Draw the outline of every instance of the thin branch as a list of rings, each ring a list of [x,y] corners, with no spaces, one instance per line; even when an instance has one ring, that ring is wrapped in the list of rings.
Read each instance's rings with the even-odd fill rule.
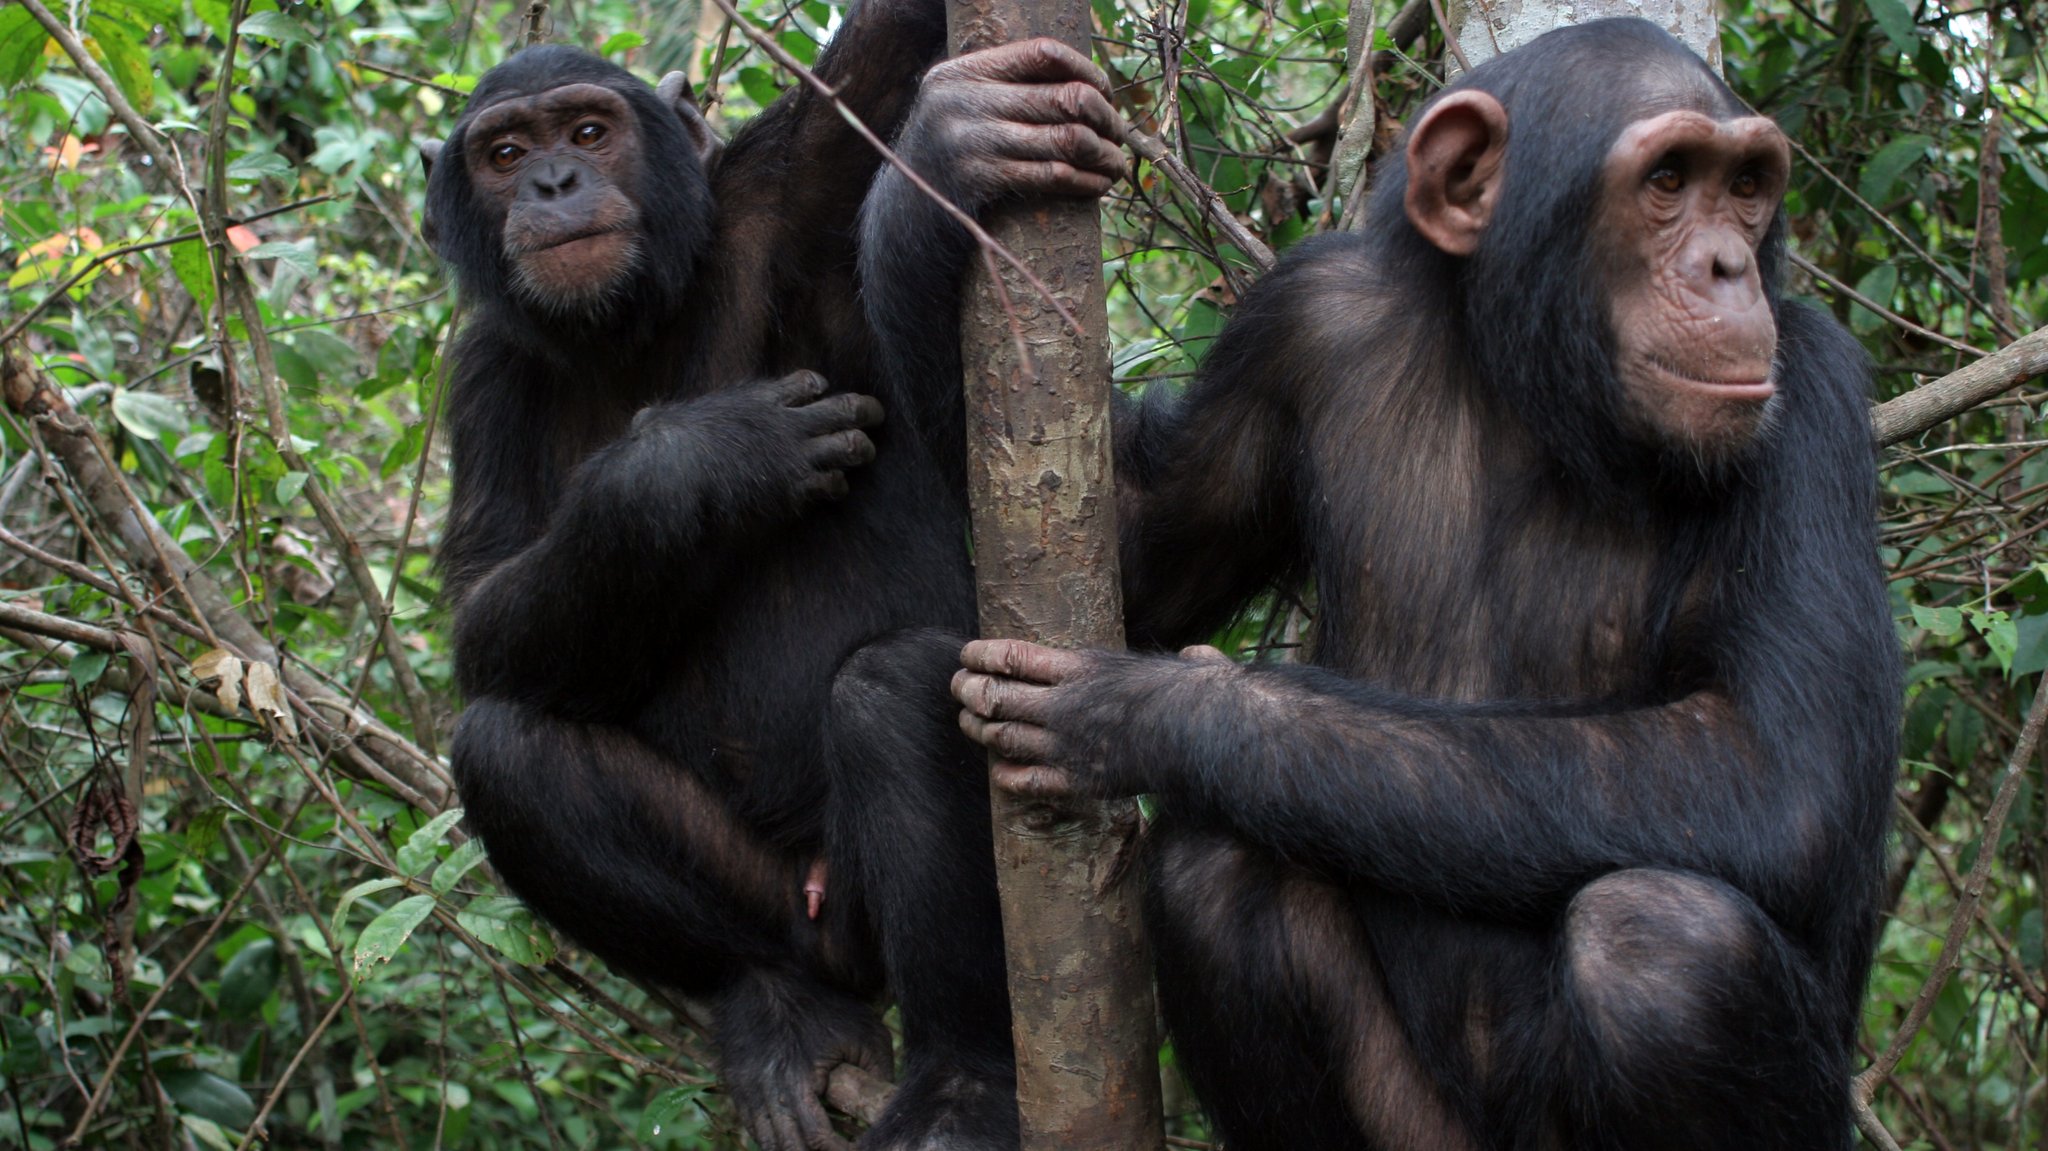
[[[2048,327],[2030,333],[1985,358],[1877,406],[1873,411],[1873,428],[1878,444],[1887,446],[1901,442],[2048,373]]]
[[[1217,193],[1203,181],[1161,142],[1119,117],[1123,140],[1141,157],[1151,164],[1173,185],[1197,204],[1205,218],[1263,272],[1270,272],[1278,260],[1270,248],[1239,221]]]

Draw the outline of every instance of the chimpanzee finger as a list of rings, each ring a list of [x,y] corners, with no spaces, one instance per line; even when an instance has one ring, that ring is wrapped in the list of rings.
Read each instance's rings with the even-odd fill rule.
[[[1044,728],[1031,723],[990,721],[970,710],[962,709],[959,725],[967,736],[1009,762],[1039,763],[1057,759],[1057,740]]]
[[[863,432],[855,428],[811,438],[806,451],[813,466],[822,469],[838,469],[866,465],[875,458],[876,450],[872,440]]]
[[[800,485],[800,492],[805,498],[817,500],[836,501],[844,498],[850,490],[847,478],[841,470],[822,470],[814,473],[804,479]]]
[[[853,1151],[852,1145],[833,1130],[828,1117],[814,1094],[799,1102],[794,1118],[800,1130],[804,1146],[811,1151]]]
[[[1090,58],[1056,39],[1042,37],[992,47],[950,59],[933,68],[929,76],[943,80],[956,75],[1003,82],[1038,84],[1074,80],[1088,84],[1106,95],[1111,91],[1108,77]]]
[[[963,666],[971,671],[983,672],[1053,686],[1084,673],[1090,665],[1091,657],[1083,653],[1052,648],[1016,639],[973,640],[963,647],[960,658]]]
[[[992,676],[964,669],[955,674],[951,686],[955,699],[965,707],[987,719],[1039,722],[1044,719],[1051,700],[1053,688],[1003,676]]]
[[[880,401],[871,396],[854,393],[843,393],[823,398],[797,408],[812,434],[849,427],[865,428],[880,425],[886,416]]]
[[[995,786],[1013,794],[1034,798],[1059,798],[1073,794],[1075,789],[1067,771],[1044,766],[998,763],[991,766],[991,779]]]
[[[1004,165],[1033,161],[1059,162],[1113,179],[1120,178],[1124,172],[1124,157],[1119,145],[1085,125],[1064,121],[1050,124],[998,123],[982,128],[982,147],[987,148],[989,162]]]
[[[782,1151],[774,1124],[772,1112],[766,1109],[742,1108],[742,1120],[761,1151]]]
[[[777,380],[769,387],[780,403],[789,406],[796,406],[808,403],[825,394],[830,385],[820,373],[808,370],[799,370]]]
[[[801,1131],[790,1110],[795,1101],[785,1094],[770,1118],[778,1148],[788,1151],[805,1151],[806,1143]]]

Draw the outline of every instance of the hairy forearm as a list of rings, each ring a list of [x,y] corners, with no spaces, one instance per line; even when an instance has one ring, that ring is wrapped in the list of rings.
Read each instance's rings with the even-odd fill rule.
[[[1802,841],[1824,834],[1826,801],[1841,793],[1842,751],[1822,732],[1801,749],[1764,749],[1726,699],[1706,693],[1650,709],[1576,715],[1502,706],[1459,708],[1377,692],[1313,669],[1243,669],[1178,661],[1128,661],[1098,689],[1074,721],[1083,755],[1107,764],[1144,765],[1127,785],[1175,797],[1281,853],[1455,908],[1510,914],[1544,912],[1591,877],[1625,866],[1667,866],[1707,871],[1738,883],[1784,871],[1784,861],[1808,856]]]

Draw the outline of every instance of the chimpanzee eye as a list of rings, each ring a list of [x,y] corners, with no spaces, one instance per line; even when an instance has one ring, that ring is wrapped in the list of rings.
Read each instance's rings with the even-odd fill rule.
[[[1730,187],[1731,193],[1738,198],[1747,199],[1756,197],[1761,193],[1763,184],[1760,176],[1754,169],[1745,169],[1736,176]]]
[[[587,123],[577,127],[572,134],[573,141],[578,145],[584,147],[589,147],[593,146],[605,137],[606,131],[602,125],[595,123]]]
[[[1685,185],[1684,177],[1676,167],[1666,164],[1661,164],[1647,177],[1647,183],[1658,190],[1667,193],[1676,193],[1682,190]]]
[[[515,144],[503,143],[492,148],[488,156],[493,167],[501,171],[510,169],[525,153],[525,149]]]

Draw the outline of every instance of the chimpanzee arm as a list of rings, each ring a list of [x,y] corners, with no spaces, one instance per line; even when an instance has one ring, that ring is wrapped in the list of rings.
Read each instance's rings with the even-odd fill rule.
[[[1002,199],[1053,196],[1100,196],[1123,171],[1117,117],[1108,102],[1108,80],[1090,61],[1055,41],[1033,40],[995,47],[946,60],[931,68],[894,148],[900,158],[960,210],[975,216]],[[926,437],[959,455],[959,318],[961,278],[977,247],[972,236],[947,210],[893,166],[885,166],[862,208],[860,273],[864,303],[882,346],[886,368],[906,391],[909,411],[891,417],[917,425]]]
[[[1268,584],[1285,579],[1301,552],[1298,519],[1303,406],[1316,387],[1313,377],[1346,354],[1328,351],[1334,334],[1317,320],[1368,282],[1354,237],[1333,237],[1303,245],[1249,292],[1205,359],[1197,378],[1181,398],[1163,383],[1149,388],[1142,402],[1122,401],[1115,414],[1116,472],[1127,636],[1134,647],[1178,647],[1204,638]]]
[[[1311,667],[1240,667],[1218,660],[1069,653],[975,644],[955,689],[970,710],[963,723],[1012,763],[1054,765],[999,769],[999,780],[1027,791],[1155,792],[1181,801],[1294,860],[1460,910],[1505,917],[1544,916],[1590,879],[1622,867],[1682,867],[1722,877],[1786,920],[1817,913],[1829,888],[1847,891],[1876,871],[1891,781],[1897,691],[1895,641],[1874,548],[1867,418],[1855,363],[1788,331],[1788,356],[1807,357],[1787,389],[1809,397],[1723,531],[1728,567],[1711,611],[1722,622],[1700,685],[1668,704],[1615,710],[1508,704],[1460,706],[1402,697]],[[1020,679],[974,674],[977,665],[990,672],[1027,671]]]
[[[825,394],[825,380],[802,371],[789,377],[648,408],[635,417],[630,431],[576,465],[547,513],[532,507],[478,505],[470,491],[527,492],[531,482],[515,479],[494,488],[490,472],[509,470],[477,456],[499,451],[516,460],[519,437],[483,436],[480,448],[458,443],[456,502],[461,537],[454,557],[458,671],[464,693],[551,705],[576,718],[630,705],[654,686],[653,675],[665,664],[651,650],[675,642],[676,628],[746,551],[760,529],[781,524],[814,501],[845,492],[843,469],[871,460],[874,446],[860,429],[880,423],[882,412],[872,397]],[[510,537],[518,547],[480,572],[470,549],[503,548]],[[542,525],[537,536],[518,536],[521,522]]]

